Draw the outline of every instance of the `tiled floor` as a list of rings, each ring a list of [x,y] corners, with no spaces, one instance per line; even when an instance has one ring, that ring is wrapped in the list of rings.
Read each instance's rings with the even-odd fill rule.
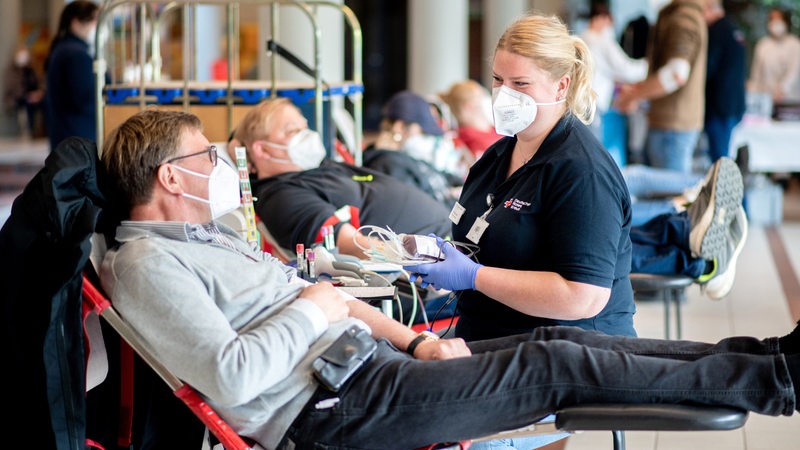
[[[683,307],[683,337],[687,339],[712,340],[735,334],[766,336],[783,334],[792,328],[794,321],[800,317],[800,306],[790,310],[790,304],[799,304],[796,281],[785,274],[781,277],[781,270],[800,278],[800,182],[794,180],[787,189],[784,199],[784,222],[776,227],[751,226],[748,240],[739,260],[736,283],[729,297],[719,301],[708,300],[696,286],[689,288],[688,298]],[[676,450],[699,449],[728,450],[786,450],[800,448],[800,414],[790,417],[768,417],[751,414],[747,423],[742,429],[725,432],[680,432],[668,433],[630,432],[626,434],[628,450]],[[18,193],[19,180],[33,175],[48,153],[46,141],[20,141],[0,139],[0,223],[4,222],[10,210],[10,203]],[[663,337],[663,310],[660,302],[638,302],[635,319],[638,332],[642,337]],[[572,436],[567,441],[566,450],[600,450],[612,448],[610,432],[587,432]],[[776,266],[775,249],[785,252],[785,263]]]

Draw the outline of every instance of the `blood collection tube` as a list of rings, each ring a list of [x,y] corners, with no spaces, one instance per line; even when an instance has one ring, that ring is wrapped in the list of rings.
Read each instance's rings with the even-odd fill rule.
[[[332,250],[336,248],[336,245],[334,231],[334,226],[332,225],[328,225],[329,232],[328,230],[329,247],[328,250]]]
[[[313,282],[316,278],[315,269],[315,254],[313,249],[306,249],[305,257],[307,262],[308,268],[308,280]]]
[[[329,243],[329,230],[327,226],[323,226],[321,229],[322,240],[322,244],[323,246],[326,250],[330,250]]]
[[[298,273],[301,277],[305,271],[304,250],[304,244],[299,242],[296,246],[296,265]]]

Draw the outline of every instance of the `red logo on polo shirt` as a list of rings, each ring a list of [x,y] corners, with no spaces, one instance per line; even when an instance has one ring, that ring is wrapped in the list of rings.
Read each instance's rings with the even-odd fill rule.
[[[504,208],[509,209],[516,211],[520,211],[524,207],[529,207],[532,203],[524,201],[517,199],[513,198],[508,200],[503,203]]]

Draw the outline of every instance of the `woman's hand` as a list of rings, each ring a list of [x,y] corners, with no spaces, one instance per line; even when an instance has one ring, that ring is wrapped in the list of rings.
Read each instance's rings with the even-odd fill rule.
[[[434,236],[445,257],[444,261],[403,267],[412,274],[410,279],[413,283],[417,278],[421,278],[421,286],[426,287],[430,285],[438,289],[455,290],[475,289],[475,280],[478,269],[483,266],[475,262],[458,250],[453,244],[443,240],[439,236]]]

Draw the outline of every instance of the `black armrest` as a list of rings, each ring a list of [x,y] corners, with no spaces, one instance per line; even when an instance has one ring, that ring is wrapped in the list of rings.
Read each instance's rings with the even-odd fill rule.
[[[662,275],[638,273],[630,273],[631,284],[634,291],[640,291],[644,292],[659,291],[666,289],[684,288],[689,286],[694,283],[694,279],[690,277],[682,275]]]
[[[564,408],[556,413],[556,428],[566,431],[595,431],[618,430],[653,431],[695,431],[732,430],[742,427],[748,419],[748,412],[737,408],[670,404],[630,405],[615,405],[586,405]]]

